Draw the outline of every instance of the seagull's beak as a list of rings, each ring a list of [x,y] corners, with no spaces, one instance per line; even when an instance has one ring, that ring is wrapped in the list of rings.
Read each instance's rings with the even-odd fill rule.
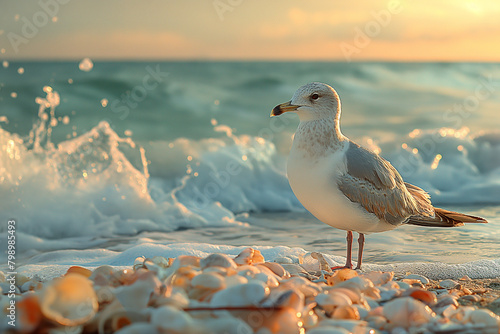
[[[289,102],[286,102],[276,106],[272,111],[270,115],[271,117],[274,116],[278,116],[286,112],[295,111],[301,106],[299,106],[291,104],[291,101],[287,101]]]

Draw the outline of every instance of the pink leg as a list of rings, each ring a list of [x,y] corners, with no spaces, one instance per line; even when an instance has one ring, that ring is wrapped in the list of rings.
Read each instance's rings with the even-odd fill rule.
[[[352,231],[348,231],[347,234],[346,241],[347,239],[347,249],[346,264],[344,267],[340,266],[333,267],[330,269],[335,270],[347,268],[352,269],[352,247],[353,235]]]
[[[358,245],[359,245],[358,252],[358,260],[357,265],[355,269],[361,269],[362,259],[364,244],[365,239],[364,234],[360,233],[359,232]]]
[[[346,263],[345,267],[351,269],[352,269],[352,247],[353,235],[352,231],[348,231],[347,234],[346,241],[347,239],[347,248]]]

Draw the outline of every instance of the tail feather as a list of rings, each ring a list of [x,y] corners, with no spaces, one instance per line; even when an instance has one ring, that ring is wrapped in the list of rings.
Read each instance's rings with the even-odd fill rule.
[[[435,213],[434,216],[411,216],[405,224],[408,224],[431,227],[452,227],[461,226],[465,223],[489,223],[484,219],[479,217],[468,215],[446,210],[439,208],[434,208]]]

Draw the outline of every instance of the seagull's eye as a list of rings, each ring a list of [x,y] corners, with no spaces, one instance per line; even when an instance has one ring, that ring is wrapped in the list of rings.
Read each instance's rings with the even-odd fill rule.
[[[316,93],[315,93],[311,95],[311,99],[313,100],[317,100],[319,97],[320,96]]]

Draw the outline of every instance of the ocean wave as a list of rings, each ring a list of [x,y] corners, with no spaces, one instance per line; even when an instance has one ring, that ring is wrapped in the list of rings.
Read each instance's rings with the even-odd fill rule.
[[[195,139],[179,138],[172,141],[153,141],[140,147],[130,138],[120,138],[106,120],[79,136],[54,144],[50,135],[59,121],[54,112],[60,101],[58,94],[47,87],[47,97],[36,99],[40,106],[39,117],[29,136],[25,138],[0,128],[0,194],[3,200],[0,206],[1,219],[17,218],[20,222],[19,231],[26,234],[52,239],[88,235],[105,236],[137,233],[141,231],[170,231],[181,228],[241,225],[235,214],[246,212],[283,211],[304,210],[291,191],[286,176],[286,158],[289,141],[282,147],[259,136],[235,135],[230,127],[212,122],[213,129],[219,133],[216,138]],[[404,140],[385,143],[382,151],[371,138],[364,138],[362,142],[390,160],[408,182],[418,185],[429,191],[435,204],[500,204],[500,134],[496,132],[473,135],[465,128],[458,130],[442,128],[434,130],[414,130]]]

